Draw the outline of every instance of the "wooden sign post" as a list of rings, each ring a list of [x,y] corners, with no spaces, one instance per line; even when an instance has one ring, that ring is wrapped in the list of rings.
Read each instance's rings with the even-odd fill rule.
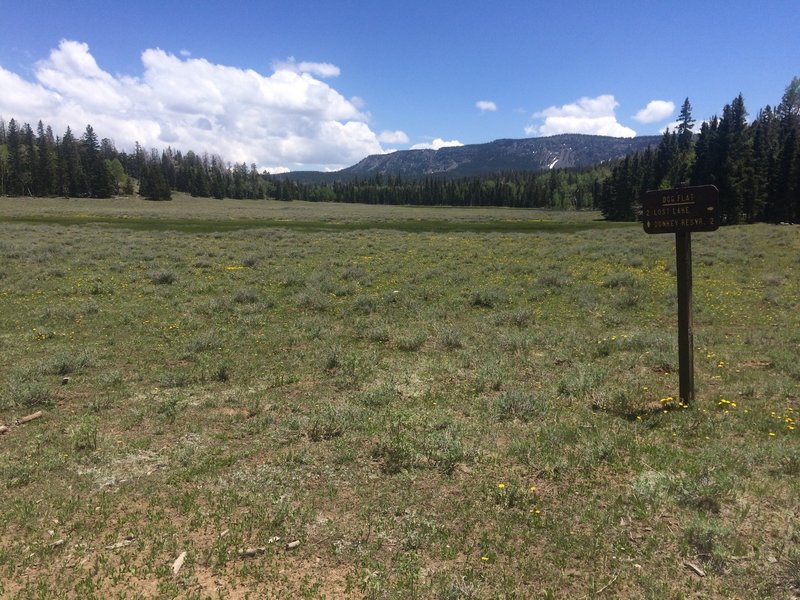
[[[674,233],[676,241],[676,260],[678,307],[679,385],[679,399],[688,405],[694,401],[694,371],[693,348],[691,235],[693,231],[703,232],[714,231],[719,227],[718,190],[712,185],[648,191],[642,200],[642,216],[645,232],[650,234],[661,233]]]

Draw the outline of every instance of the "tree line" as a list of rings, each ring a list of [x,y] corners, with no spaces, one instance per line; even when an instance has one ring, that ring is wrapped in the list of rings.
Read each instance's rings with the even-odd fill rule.
[[[555,169],[542,173],[523,171],[502,172],[489,175],[458,178],[429,177],[418,179],[404,179],[399,176],[379,174],[367,178],[350,181],[311,185],[280,179],[273,182],[276,197],[280,199],[298,198],[302,200],[352,203],[422,205],[531,207],[561,209],[594,209],[602,182],[611,171],[607,166],[587,169]]]
[[[45,127],[39,120],[36,135],[27,122],[21,126],[12,118],[7,125],[0,118],[0,194],[20,196],[88,196],[102,198],[110,196],[118,191],[120,180],[124,179],[124,167],[115,157],[116,152],[110,140],[104,138],[101,143],[90,124],[81,138],[76,138],[68,126],[62,137],[55,137],[50,126]]]
[[[456,179],[440,177],[412,178],[380,174],[356,180],[311,185],[257,171],[255,164],[227,164],[220,156],[172,150],[145,150],[137,141],[132,153],[118,151],[108,138],[99,139],[90,124],[79,138],[68,127],[62,136],[55,136],[51,128],[39,121],[35,133],[31,125],[0,119],[0,194],[16,196],[81,196],[101,198],[137,192],[143,197],[156,200],[170,199],[173,190],[199,197],[294,200],[380,204],[533,207],[560,209],[600,209],[607,220],[636,220],[640,209],[640,199],[645,191],[689,185],[715,184],[719,189],[722,218],[725,223],[800,221],[800,79],[794,77],[776,108],[766,106],[750,124],[741,94],[696,132],[689,99],[684,100],[675,131],[665,131],[658,146],[614,162],[583,169],[554,169],[543,172],[516,171]]]
[[[100,140],[91,125],[87,125],[82,137],[76,138],[69,126],[61,136],[54,135],[52,128],[39,121],[35,134],[28,122],[20,125],[12,117],[7,124],[0,117],[0,195],[23,196],[54,196],[107,198],[120,194],[134,194],[138,181],[138,193],[143,197],[155,200],[169,200],[173,190],[201,197],[252,199],[264,199],[272,194],[270,177],[265,173],[258,173],[254,164],[226,164],[220,156],[198,155],[191,151],[185,154],[168,148],[160,152],[154,149],[147,151],[137,142],[132,153],[118,151],[112,141],[107,138]]]
[[[603,183],[598,199],[599,208],[608,220],[637,220],[642,195],[647,190],[672,188],[687,185],[714,184],[719,190],[721,217],[724,223],[731,224],[760,221],[773,222],[800,222],[800,80],[796,76],[787,87],[780,103],[774,108],[766,105],[749,124],[747,120],[748,114],[741,94],[723,108],[721,117],[716,116],[701,125],[699,133],[695,133],[689,98],[684,101],[675,131],[665,131],[657,148],[634,154],[616,163]]]

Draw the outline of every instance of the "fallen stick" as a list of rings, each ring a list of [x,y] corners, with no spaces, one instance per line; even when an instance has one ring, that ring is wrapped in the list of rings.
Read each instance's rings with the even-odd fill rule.
[[[705,572],[700,567],[693,563],[685,560],[683,564],[696,574],[697,576],[702,577],[706,576]]]
[[[18,424],[24,424],[37,419],[43,416],[43,412],[41,410],[26,416],[22,417],[17,420]]]

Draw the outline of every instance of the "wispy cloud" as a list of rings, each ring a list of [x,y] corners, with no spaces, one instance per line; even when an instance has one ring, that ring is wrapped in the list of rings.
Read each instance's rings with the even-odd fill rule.
[[[441,138],[434,138],[431,142],[414,144],[411,148],[412,150],[423,149],[430,149],[437,150],[441,148],[448,147],[452,147],[463,146],[464,144],[457,140],[453,140],[447,141]]]
[[[339,68],[329,64],[290,61],[276,66],[269,75],[186,56],[177,56],[158,49],[146,49],[141,56],[143,71],[140,76],[113,75],[101,68],[85,43],[63,39],[47,58],[34,64],[32,81],[0,66],[0,116],[34,124],[40,119],[61,132],[69,125],[79,133],[89,122],[101,136],[113,139],[119,148],[131,148],[136,140],[146,147],[164,147],[168,144],[176,149],[214,152],[233,162],[255,162],[260,169],[309,168],[335,169],[352,164],[369,154],[383,153],[379,136],[368,126],[368,117],[356,103],[313,75],[328,78],[339,74]],[[397,140],[402,132],[392,132]]]
[[[648,103],[646,107],[638,111],[633,117],[635,121],[645,124],[659,122],[669,118],[674,113],[675,105],[673,101],[653,100]]]
[[[310,62],[304,61],[298,63],[294,57],[290,57],[285,61],[280,61],[273,63],[273,69],[277,71],[283,70],[287,70],[299,73],[309,73],[324,78],[338,77],[340,73],[339,67],[330,63]]]
[[[481,100],[476,102],[475,106],[483,112],[492,111],[497,111],[497,106],[495,102],[488,100]]]
[[[553,106],[537,112],[532,115],[532,119],[543,120],[542,124],[532,124],[524,128],[526,135],[548,136],[564,133],[575,133],[599,135],[618,137],[632,137],[636,135],[635,131],[618,123],[614,110],[619,106],[613,95],[601,95],[594,98],[583,97],[575,102],[558,107]]]

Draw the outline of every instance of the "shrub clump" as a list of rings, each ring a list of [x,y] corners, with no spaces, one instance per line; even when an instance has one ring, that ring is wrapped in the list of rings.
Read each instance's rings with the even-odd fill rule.
[[[502,421],[509,420],[519,420],[525,422],[529,422],[538,414],[542,414],[547,408],[546,403],[542,398],[531,392],[522,390],[510,390],[501,394],[494,402],[494,411],[498,420]]]
[[[254,304],[258,302],[259,298],[258,294],[255,290],[249,289],[241,289],[236,292],[233,297],[234,302],[238,304]]]
[[[177,275],[172,271],[166,270],[152,271],[149,276],[151,283],[158,285],[169,285],[174,284],[178,280]]]

